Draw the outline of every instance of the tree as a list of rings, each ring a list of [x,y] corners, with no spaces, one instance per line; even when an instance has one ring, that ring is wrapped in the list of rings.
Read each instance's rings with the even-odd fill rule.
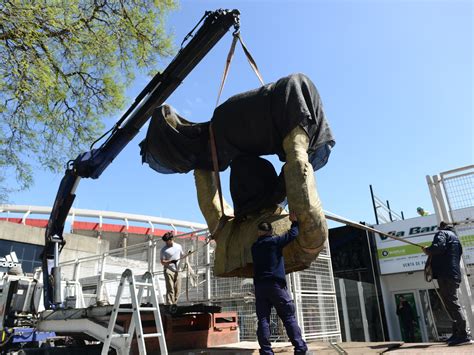
[[[5,0],[0,4],[0,201],[5,201],[12,189],[26,189],[33,183],[33,169],[43,167],[52,171],[59,171],[69,159],[73,158],[102,133],[104,127],[102,119],[124,107],[124,89],[134,78],[133,72],[138,69],[150,70],[158,64],[158,59],[170,56],[172,52],[172,38],[166,31],[164,21],[168,13],[176,7],[175,0],[9,0]],[[17,184],[9,187],[5,181],[15,175]]]

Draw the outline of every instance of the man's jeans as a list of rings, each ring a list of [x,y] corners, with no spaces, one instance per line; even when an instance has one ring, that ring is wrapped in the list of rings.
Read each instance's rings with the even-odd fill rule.
[[[439,292],[443,302],[453,323],[452,327],[453,331],[453,335],[456,337],[462,338],[467,336],[466,327],[466,319],[464,315],[463,311],[458,300],[457,291],[461,282],[452,279],[442,278],[438,279],[439,288]]]
[[[284,325],[288,336],[295,349],[295,354],[304,354],[307,350],[306,344],[302,338],[300,328],[295,317],[295,306],[287,290],[286,286],[274,281],[264,281],[255,283],[256,311],[258,319],[258,324],[257,335],[260,348],[260,354],[273,354],[270,341],[270,317],[272,305],[275,308]]]

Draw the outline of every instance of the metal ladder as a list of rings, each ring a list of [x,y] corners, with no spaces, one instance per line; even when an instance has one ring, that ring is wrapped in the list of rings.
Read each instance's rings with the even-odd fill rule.
[[[140,355],[147,355],[145,342],[145,338],[158,337],[160,348],[160,353],[164,355],[168,354],[164,333],[159,307],[155,283],[153,276],[150,272],[146,272],[143,276],[141,282],[136,282],[131,269],[126,269],[122,275],[109,323],[106,337],[101,354],[107,355],[111,345],[113,338],[125,338],[125,349],[117,349],[122,353],[129,354],[132,342],[136,331],[136,337]],[[114,332],[118,313],[132,313],[132,319],[127,333],[118,333]],[[140,312],[153,312],[155,320],[156,333],[148,333],[144,334],[142,325]],[[126,282],[129,282],[130,293],[132,304],[132,309],[120,308],[120,302]],[[149,293],[149,301],[152,306],[140,307],[144,289],[147,289]]]

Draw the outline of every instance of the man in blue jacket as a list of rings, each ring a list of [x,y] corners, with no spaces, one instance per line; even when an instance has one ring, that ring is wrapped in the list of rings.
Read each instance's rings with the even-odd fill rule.
[[[439,288],[439,293],[453,323],[453,334],[448,340],[448,345],[451,346],[461,345],[470,342],[466,329],[466,319],[458,299],[457,292],[461,282],[461,275],[460,264],[462,252],[462,246],[457,236],[449,225],[441,221],[438,231],[435,235],[431,246],[423,248],[424,253],[431,257],[431,263],[433,278],[438,280]]]
[[[261,222],[258,226],[258,238],[252,246],[252,251],[256,305],[256,312],[258,320],[257,336],[260,347],[260,354],[274,354],[271,348],[270,337],[270,317],[272,305],[275,308],[285,327],[287,334],[295,349],[295,354],[306,354],[308,349],[306,344],[301,335],[301,331],[295,316],[295,308],[294,303],[289,294],[286,285],[284,258],[282,252],[283,248],[298,237],[298,225],[295,213],[290,213],[291,228],[286,234],[279,236],[273,236],[271,223],[265,222]]]

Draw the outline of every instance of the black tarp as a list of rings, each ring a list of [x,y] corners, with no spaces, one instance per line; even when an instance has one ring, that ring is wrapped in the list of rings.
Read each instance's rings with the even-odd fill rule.
[[[254,156],[239,156],[232,161],[230,166],[231,170],[230,175],[230,191],[233,203],[235,217],[240,218],[252,213],[275,205],[282,202],[286,196],[285,182],[283,176],[278,176],[271,162],[260,157]]]
[[[324,166],[328,160],[331,148],[335,142],[325,116],[317,89],[308,77],[303,74],[294,74],[256,89],[233,96],[216,108],[211,120],[216,142],[220,171],[225,170],[234,158],[244,155],[252,155],[256,156],[277,154],[281,161],[286,161],[282,145],[283,138],[299,124],[310,136],[309,157],[315,171]],[[209,122],[191,123],[179,115],[167,104],[156,109],[152,117],[145,139],[140,143],[142,160],[159,173],[185,173],[197,168],[211,170],[212,166],[208,132]]]

